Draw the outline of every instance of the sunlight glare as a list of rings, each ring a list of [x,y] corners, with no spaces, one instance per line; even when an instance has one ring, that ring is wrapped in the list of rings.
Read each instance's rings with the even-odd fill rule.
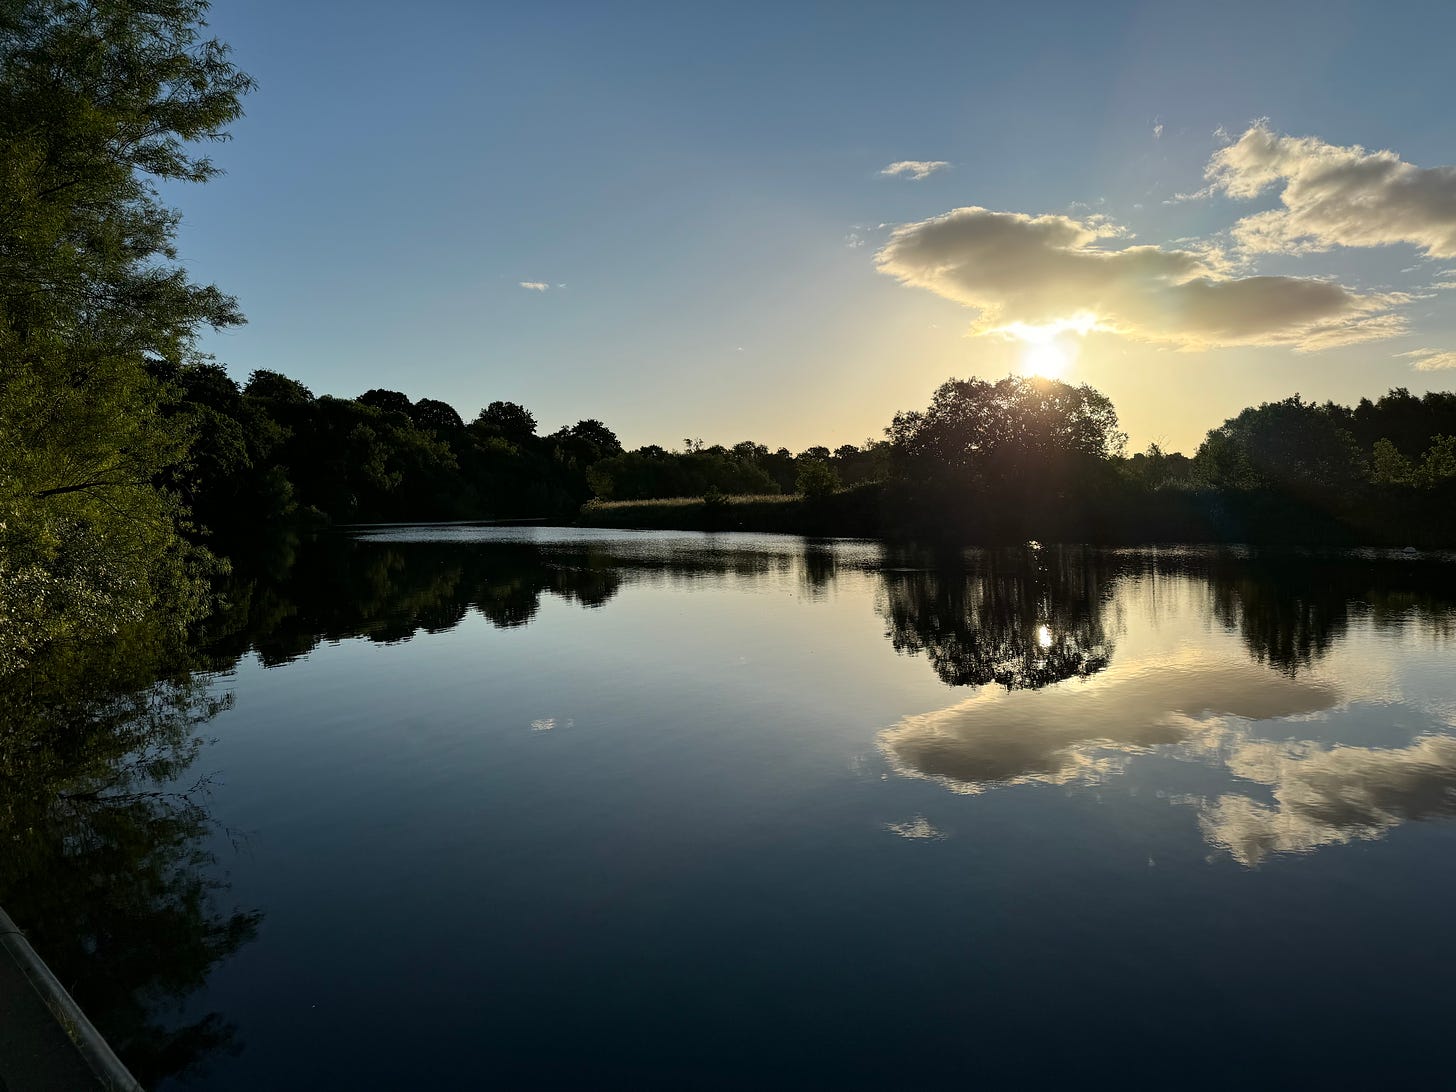
[[[1002,332],[1007,336],[1023,343],[1022,369],[1024,375],[1049,379],[1060,379],[1076,360],[1079,347],[1072,335],[1083,336],[1096,327],[1096,318],[1093,314],[1080,312],[1072,317],[1041,325],[1034,325],[1017,322],[1003,328]]]
[[[1029,343],[1023,353],[1023,370],[1026,375],[1050,379],[1059,379],[1064,373],[1069,363],[1066,353],[1055,342]]]

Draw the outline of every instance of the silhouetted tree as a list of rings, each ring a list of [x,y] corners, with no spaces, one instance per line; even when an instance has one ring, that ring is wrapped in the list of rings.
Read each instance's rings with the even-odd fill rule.
[[[1212,485],[1228,488],[1272,488],[1307,496],[1343,497],[1366,478],[1365,464],[1353,436],[1341,423],[1337,408],[1306,403],[1298,396],[1248,409],[1211,431],[1195,459],[1195,470]]]
[[[355,400],[362,404],[386,412],[394,412],[404,414],[408,416],[412,414],[413,405],[410,399],[403,393],[396,391],[376,388],[365,392]]]
[[[464,429],[464,423],[457,411],[447,403],[433,399],[425,398],[417,401],[412,408],[411,414],[418,428],[439,433],[450,433]]]
[[[809,458],[801,460],[795,490],[811,501],[819,500],[834,493],[840,486],[839,477],[832,467],[824,459]]]
[[[515,403],[496,400],[480,411],[473,425],[477,430],[485,434],[499,436],[513,444],[524,444],[536,436],[537,423],[533,415],[523,407]]]

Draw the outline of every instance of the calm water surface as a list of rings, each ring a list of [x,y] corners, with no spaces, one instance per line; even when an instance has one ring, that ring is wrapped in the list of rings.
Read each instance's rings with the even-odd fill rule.
[[[227,1028],[218,1048],[164,1088],[861,1087],[1097,1083],[1304,1087],[1378,1081],[1448,1084],[1456,930],[1456,566],[1441,559],[1261,557],[1229,552],[1048,549],[939,555],[857,542],[754,536],[461,529],[389,529],[312,545],[270,579],[239,583],[229,619],[213,628],[199,753],[173,788],[212,774],[195,856],[219,915],[246,914],[253,927],[209,969],[152,1006],[164,1025]]]

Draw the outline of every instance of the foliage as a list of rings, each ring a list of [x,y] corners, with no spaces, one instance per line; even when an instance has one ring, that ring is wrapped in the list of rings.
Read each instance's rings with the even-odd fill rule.
[[[934,476],[968,485],[1003,486],[1081,477],[1121,454],[1127,439],[1118,429],[1117,414],[1108,398],[1087,385],[1076,387],[1056,381],[1010,376],[993,383],[978,379],[952,380],[939,387],[926,411],[896,413],[888,432],[897,467],[902,474]]]
[[[182,510],[153,480],[185,453],[188,421],[161,412],[170,391],[148,368],[149,361],[179,364],[189,356],[197,329],[242,321],[233,302],[214,287],[193,285],[175,259],[176,214],[160,202],[156,181],[204,181],[216,172],[209,160],[190,151],[194,142],[223,138],[252,82],[230,64],[225,46],[201,36],[206,5],[199,0],[10,0],[0,6],[0,373],[0,670],[14,669],[48,643],[110,635],[167,597],[173,618],[183,618],[200,604],[192,557],[177,533]]]
[[[1209,485],[1230,488],[1273,488],[1303,495],[1342,496],[1366,476],[1365,461],[1352,434],[1344,425],[1334,407],[1313,405],[1295,397],[1246,409],[1211,432],[1195,459],[1196,470]]]
[[[796,480],[796,490],[808,500],[817,501],[833,494],[840,486],[839,476],[824,459],[810,458],[801,463]]]

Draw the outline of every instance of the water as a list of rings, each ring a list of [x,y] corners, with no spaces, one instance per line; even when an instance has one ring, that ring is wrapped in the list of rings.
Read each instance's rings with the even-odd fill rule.
[[[145,994],[148,1026],[187,1033],[146,1049],[165,1089],[579,1087],[906,1087],[993,1082],[1276,1086],[1445,1080],[1456,895],[1456,611],[1456,562],[1372,556],[1262,558],[1233,552],[1036,549],[957,555],[770,536],[401,528],[306,547],[272,579],[238,582],[232,612],[213,626],[188,730],[202,745],[162,778],[191,810],[170,875],[198,877],[195,913],[167,915],[136,944],[208,952]],[[187,903],[164,884],[153,901]]]

